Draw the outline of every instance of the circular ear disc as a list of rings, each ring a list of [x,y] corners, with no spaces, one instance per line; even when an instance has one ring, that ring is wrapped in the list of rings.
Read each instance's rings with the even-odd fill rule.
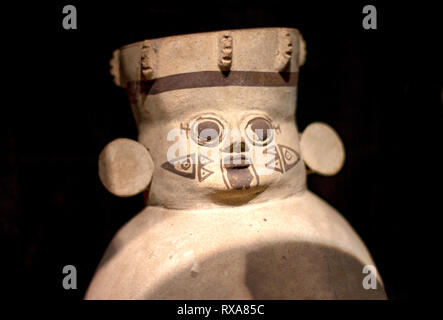
[[[316,122],[309,125],[302,133],[300,141],[300,146],[302,157],[307,166],[313,171],[321,175],[329,176],[337,174],[341,169],[344,163],[345,157],[345,153],[344,146],[339,136],[334,129],[325,123]]]
[[[135,195],[145,190],[149,184],[152,177],[154,166],[152,159],[149,152],[144,145],[133,140],[123,138],[119,138],[109,143],[101,152],[99,158],[99,176],[101,181],[107,190],[116,196],[127,197]]]

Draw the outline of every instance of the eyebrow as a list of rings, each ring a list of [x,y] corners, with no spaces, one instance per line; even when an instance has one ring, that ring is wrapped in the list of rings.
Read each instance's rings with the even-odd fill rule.
[[[230,86],[261,87],[296,87],[298,82],[298,72],[283,72],[279,73],[275,72],[239,71],[231,71],[227,74],[217,71],[203,71],[178,74],[162,77],[153,80],[129,81],[127,89],[131,97],[137,94],[153,95],[168,91],[192,88],[217,87]]]

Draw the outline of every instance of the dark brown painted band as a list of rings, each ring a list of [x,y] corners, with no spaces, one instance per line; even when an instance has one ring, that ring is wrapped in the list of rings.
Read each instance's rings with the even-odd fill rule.
[[[149,95],[157,94],[168,91],[181,89],[210,87],[231,86],[276,87],[293,87],[297,86],[298,76],[298,72],[284,72],[280,73],[276,72],[235,71],[231,71],[228,73],[224,73],[217,71],[204,71],[200,72],[195,72],[172,75],[148,81],[133,81],[128,83],[128,88],[130,95],[138,93]]]

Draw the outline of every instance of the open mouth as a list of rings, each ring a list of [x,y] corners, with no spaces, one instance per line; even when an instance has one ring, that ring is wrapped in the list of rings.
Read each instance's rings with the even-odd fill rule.
[[[222,164],[223,179],[228,189],[237,190],[250,189],[252,185],[254,187],[259,185],[259,178],[254,168],[252,161],[246,156],[242,154],[230,154],[230,155],[222,159]]]
[[[237,156],[231,156],[224,158],[224,167],[228,170],[236,170],[247,169],[251,164],[249,159],[244,155],[241,155]]]

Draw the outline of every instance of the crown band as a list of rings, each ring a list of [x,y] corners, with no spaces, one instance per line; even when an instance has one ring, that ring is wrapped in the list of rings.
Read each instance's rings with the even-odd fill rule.
[[[133,98],[136,94],[153,95],[168,91],[175,90],[195,88],[233,86],[276,87],[297,87],[298,72],[283,72],[279,73],[275,72],[238,71],[230,71],[227,75],[218,71],[203,71],[199,72],[195,72],[171,75],[153,80],[131,81],[128,84],[128,93]]]

